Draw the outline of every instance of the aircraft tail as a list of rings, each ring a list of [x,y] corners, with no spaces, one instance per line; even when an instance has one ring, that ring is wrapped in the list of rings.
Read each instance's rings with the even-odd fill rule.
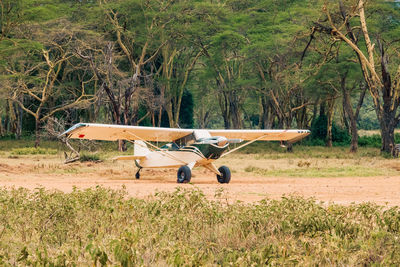
[[[134,156],[144,157],[145,156],[150,153],[150,151],[145,142],[140,140],[135,140],[134,145]]]

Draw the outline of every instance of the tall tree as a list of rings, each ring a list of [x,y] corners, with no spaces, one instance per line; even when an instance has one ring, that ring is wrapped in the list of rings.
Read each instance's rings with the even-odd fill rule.
[[[391,3],[371,3],[371,9],[373,12],[369,20],[374,26],[373,31],[369,32],[367,24],[366,6],[366,1],[362,0],[356,0],[346,4],[341,1],[334,8],[330,5],[326,4],[323,11],[326,17],[315,23],[315,27],[318,31],[326,33],[346,43],[357,55],[364,79],[367,85],[373,100],[377,117],[380,123],[382,143],[381,151],[394,154],[394,129],[398,124],[400,116],[397,112],[400,102],[400,67],[395,49],[393,49],[393,45],[398,41],[393,34],[399,31],[400,11],[399,9],[389,5]],[[336,12],[332,11],[336,8]]]
[[[72,45],[74,37],[74,33],[70,31],[62,30],[52,35],[46,35],[48,39],[44,44],[35,41],[27,42],[21,42],[26,46],[19,46],[7,51],[2,51],[3,58],[7,59],[2,66],[3,73],[6,73],[9,83],[7,88],[10,99],[16,103],[27,113],[33,116],[35,120],[35,133],[36,137],[35,146],[40,146],[40,127],[43,122],[58,112],[74,107],[83,106],[92,100],[93,96],[86,94],[84,81],[81,84],[82,88],[76,89],[74,84],[70,87],[63,83],[69,71],[68,68],[74,69],[72,62],[73,55],[72,50]]]

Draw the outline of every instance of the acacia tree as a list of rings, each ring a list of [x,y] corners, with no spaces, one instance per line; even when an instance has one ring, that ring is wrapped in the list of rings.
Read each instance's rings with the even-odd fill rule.
[[[216,35],[213,39],[210,49],[204,49],[204,52],[207,57],[208,66],[215,80],[217,89],[216,94],[217,99],[223,116],[225,129],[228,129],[232,127],[239,129],[243,127],[243,122],[242,113],[243,104],[248,94],[247,89],[252,86],[251,74],[246,67],[246,57],[241,53],[245,40],[243,36],[229,30]]]
[[[310,3],[306,1],[299,1],[279,2],[267,0],[253,1],[246,11],[248,24],[253,26],[246,29],[245,35],[249,42],[246,52],[258,81],[257,85],[260,105],[259,124],[261,128],[270,128],[274,126],[281,128],[290,128],[295,118],[298,127],[307,127],[308,122],[307,107],[313,104],[312,97],[305,93],[304,84],[320,65],[321,55],[308,56],[304,61],[301,53],[307,42],[306,33],[308,32],[307,21],[315,15]],[[315,48],[311,46],[313,53],[317,55]],[[275,16],[267,16],[273,12]]]
[[[127,78],[127,84],[124,88],[122,103],[118,103],[123,106],[121,123],[126,124],[137,124],[139,119],[138,114],[139,103],[133,96],[139,89],[143,89],[144,77],[143,73],[146,66],[151,64],[167,41],[160,43],[159,32],[170,20],[164,18],[163,16],[171,2],[167,1],[163,2],[153,1],[134,0],[124,1],[114,1],[100,0],[99,4],[106,18],[105,25],[111,28],[109,32],[116,40],[116,45],[121,50],[121,54],[128,63],[130,68],[121,66],[119,69],[129,74],[129,78]],[[150,88],[148,88],[148,94],[151,94]]]
[[[315,29],[330,35],[334,38],[341,40],[349,46],[357,55],[364,79],[371,95],[373,99],[376,114],[380,124],[382,143],[381,151],[394,154],[394,129],[398,124],[400,116],[397,112],[400,102],[400,67],[398,60],[396,60],[396,50],[393,50],[393,44],[397,41],[390,33],[399,29],[396,23],[400,18],[400,10],[383,4],[379,5],[380,11],[375,10],[374,15],[370,21],[379,19],[379,23],[376,23],[372,35],[368,30],[367,21],[367,17],[365,13],[366,1],[362,0],[352,1],[347,7],[341,0],[337,6],[337,12],[332,12],[332,7],[326,4],[323,10],[325,16],[326,17],[315,23]],[[386,23],[381,23],[382,19]]]
[[[8,89],[10,99],[19,105],[23,111],[33,116],[35,120],[35,147],[40,146],[40,127],[42,123],[58,112],[75,107],[84,107],[90,103],[93,99],[93,95],[88,95],[85,90],[85,83],[81,82],[81,88],[76,89],[74,85],[70,87],[63,84],[63,81],[69,71],[68,68],[74,68],[71,60],[74,56],[71,49],[74,33],[67,31],[61,31],[53,36],[50,36],[49,41],[44,46],[39,43],[36,44],[36,48],[42,47],[39,49],[29,49],[29,51],[17,50],[17,53],[8,56],[7,64],[3,65],[4,70],[7,74],[10,82]],[[23,54],[25,59],[21,57]]]
[[[193,70],[197,61],[203,52],[200,49],[191,47],[180,46],[175,42],[168,42],[162,49],[161,54],[162,58],[161,71],[161,75],[159,82],[161,89],[161,94],[165,99],[165,107],[168,117],[170,127],[179,127],[179,119],[183,94],[191,73]],[[159,123],[162,121],[159,118]],[[161,116],[161,109],[159,113]]]
[[[0,0],[0,41],[6,38],[9,38],[14,29],[22,22],[22,8],[23,4],[24,4],[22,0]]]
[[[119,66],[121,58],[121,53],[115,50],[113,42],[102,41],[98,42],[97,40],[89,43],[87,39],[85,42],[81,42],[80,46],[76,50],[76,54],[87,63],[82,65],[83,68],[92,73],[92,77],[98,85],[97,96],[101,97],[105,91],[109,109],[111,112],[111,119],[113,123],[120,124],[132,124],[135,117],[135,123],[139,123],[151,114],[149,110],[144,116],[139,118],[136,110],[132,116],[131,111],[130,98],[134,98],[137,104],[143,102],[147,103],[150,111],[152,102],[156,102],[151,90],[145,86],[139,86],[132,90],[133,85],[131,77],[129,72],[121,70]],[[125,150],[124,142],[119,142],[119,151]],[[131,96],[128,99],[127,95]]]

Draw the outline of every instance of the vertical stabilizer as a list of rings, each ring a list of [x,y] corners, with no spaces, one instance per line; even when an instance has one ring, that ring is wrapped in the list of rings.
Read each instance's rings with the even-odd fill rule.
[[[134,156],[146,156],[150,151],[145,143],[146,142],[144,142],[140,140],[135,140],[134,145]]]

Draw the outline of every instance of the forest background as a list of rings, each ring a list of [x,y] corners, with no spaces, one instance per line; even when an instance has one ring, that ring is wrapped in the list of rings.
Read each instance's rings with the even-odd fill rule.
[[[39,146],[42,133],[58,127],[66,128],[80,121],[134,125],[192,128],[311,129],[312,135],[305,143],[321,145],[348,145],[351,152],[356,152],[359,145],[378,144],[384,152],[394,154],[396,128],[399,122],[400,88],[400,5],[397,1],[347,0],[340,1],[260,0],[223,0],[219,1],[171,0],[0,0],[0,137],[17,139],[35,134],[35,145]],[[379,129],[382,134],[371,139],[360,139],[358,129]]]

